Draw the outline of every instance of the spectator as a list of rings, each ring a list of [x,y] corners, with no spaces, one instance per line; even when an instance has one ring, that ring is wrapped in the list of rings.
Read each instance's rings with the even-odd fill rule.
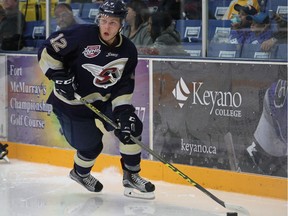
[[[147,46],[152,44],[152,40],[148,31],[148,26],[149,10],[147,5],[141,0],[131,0],[127,5],[128,12],[125,21],[126,19],[126,25],[123,30],[123,35],[127,37],[134,43],[137,48],[140,47]]]
[[[0,23],[4,20],[5,20],[6,17],[4,8],[3,8],[1,4],[0,5]]]
[[[273,19],[276,21],[277,25],[277,30],[272,36],[270,39],[266,40],[262,43],[261,48],[264,51],[269,51],[277,44],[287,44],[287,20],[286,20],[281,16],[279,14],[275,14],[272,18]]]
[[[250,31],[244,43],[249,44],[261,44],[266,40],[271,38],[272,36],[272,32],[270,26],[270,22],[268,14],[261,12],[253,16],[250,15],[246,17],[247,20],[251,20],[252,22],[250,29]]]
[[[2,42],[3,37],[5,37],[6,28],[10,26],[8,24],[7,26],[7,21],[4,8],[0,5],[0,45]]]
[[[242,44],[245,39],[247,34],[250,30],[250,27],[252,22],[247,20],[246,17],[249,15],[254,15],[258,12],[257,11],[254,7],[250,5],[246,6],[242,6],[238,4],[236,4],[235,6],[234,4],[234,9],[238,12],[237,16],[233,16],[235,17],[230,20],[232,21],[231,26],[231,31],[230,33],[227,31],[223,33],[222,32],[218,33],[216,32],[211,42],[220,43],[225,43]]]
[[[160,12],[166,12],[170,14],[173,20],[177,20],[182,18],[182,14],[181,7],[182,7],[181,0],[160,0],[160,2],[158,10]]]
[[[151,47],[147,48],[142,48],[138,50],[140,54],[171,56],[170,55],[176,56],[182,55],[188,55],[188,53],[184,51],[183,47],[182,49],[179,33],[174,30],[172,23],[172,18],[168,13],[164,12],[154,12],[150,17],[148,22],[149,24],[149,30],[151,37],[153,41],[153,45]]]
[[[232,0],[225,14],[223,15],[222,19],[225,20],[229,20],[233,18],[233,16],[237,14],[237,9],[236,11],[234,5],[238,4],[242,6],[250,5],[253,6],[259,13],[260,7],[258,1],[259,0]]]
[[[232,23],[232,29],[237,29],[250,28],[251,24],[251,21],[250,21],[245,18],[249,15],[253,15],[252,16],[258,13],[258,12],[255,7],[251,6],[253,5],[248,5],[242,6],[239,4],[235,4],[234,6],[234,10],[237,11],[238,14],[234,16],[235,17],[231,19]]]
[[[247,34],[249,34],[252,21],[251,20],[247,20],[246,17],[249,16],[257,14],[257,9],[250,5],[244,6],[237,4],[234,7],[235,10],[238,11],[238,16],[234,16],[234,18],[230,21],[232,21],[231,28],[232,30],[229,37],[229,43],[237,44],[241,44],[244,43],[245,39],[247,38]]]
[[[87,23],[78,17],[73,15],[73,13],[72,9],[70,5],[66,3],[59,3],[55,8],[54,12],[57,25],[56,29],[55,29],[56,31],[61,30],[67,29],[69,27],[78,23],[79,24],[83,24]]]
[[[18,6],[18,1],[16,0],[3,0],[2,5],[5,11],[6,23],[5,33],[3,33],[2,43],[1,48],[4,50],[20,50],[23,46],[22,40],[22,36],[25,26],[25,19],[22,13],[19,11]]]

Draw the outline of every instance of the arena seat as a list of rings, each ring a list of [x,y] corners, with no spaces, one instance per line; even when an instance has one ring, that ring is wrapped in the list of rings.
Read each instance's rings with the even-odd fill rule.
[[[98,3],[83,3],[82,12],[80,17],[84,20],[88,22],[94,23],[92,22],[94,22],[97,15],[99,11],[99,8],[100,4]]]
[[[27,47],[38,47],[39,43],[44,41],[46,36],[45,22],[41,21],[28,21],[30,22],[26,22],[26,27],[23,35],[24,39],[24,46]]]
[[[218,20],[210,19],[208,22],[208,39],[209,41],[214,37],[215,33],[226,34],[230,34],[231,28],[231,20]]]
[[[40,20],[46,20],[46,2],[45,0],[41,0],[39,1],[40,7]],[[56,0],[51,0],[50,4],[51,16],[54,17],[54,12],[56,4],[57,6],[58,1]]]
[[[194,58],[201,57],[202,57],[202,44],[200,43],[195,43],[183,42],[182,45],[184,49],[191,57],[196,57]]]
[[[210,43],[208,46],[207,57],[211,57],[226,58],[239,58],[241,54],[242,45],[238,44],[234,44]]]
[[[288,8],[287,4],[287,0],[268,0],[266,6],[266,12],[270,11],[268,10],[272,10],[276,13],[282,16],[287,19]]]
[[[214,15],[215,19],[220,20],[221,20],[223,16],[227,10],[229,5],[231,1],[232,0],[209,0],[208,5],[209,3],[209,7],[208,9],[210,14]]]
[[[70,5],[72,9],[74,17],[75,16],[81,17],[83,5],[82,3],[78,3],[74,2],[76,3],[71,3]]]
[[[287,63],[287,44],[278,44],[275,57],[277,59],[285,60]]]
[[[273,51],[266,52],[261,50],[261,45],[259,44],[244,44],[242,47],[241,58],[256,59],[271,59],[275,58],[275,49],[271,50]]]
[[[39,20],[40,16],[39,6],[36,0],[32,0],[27,2],[26,0],[23,0],[19,1],[19,6],[18,4],[19,9],[25,17],[26,22],[30,21],[34,21]]]
[[[185,42],[201,42],[202,40],[202,21],[200,20],[177,20],[176,23],[175,29],[179,32],[181,40]]]

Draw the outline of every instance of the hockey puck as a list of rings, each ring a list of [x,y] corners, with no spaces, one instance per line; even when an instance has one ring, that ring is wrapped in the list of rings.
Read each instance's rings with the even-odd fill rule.
[[[228,211],[227,216],[238,216],[238,213],[236,212],[229,212]]]

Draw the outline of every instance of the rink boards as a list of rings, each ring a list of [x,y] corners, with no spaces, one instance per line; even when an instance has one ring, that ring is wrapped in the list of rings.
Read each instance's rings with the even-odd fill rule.
[[[144,123],[143,142],[148,145],[158,154],[166,160],[176,165],[186,174],[205,187],[242,193],[286,199],[287,195],[287,177],[277,176],[260,175],[249,169],[241,172],[241,162],[245,161],[243,152],[253,139],[253,134],[258,124],[262,111],[263,100],[266,89],[279,79],[287,78],[287,64],[280,63],[246,62],[225,62],[193,60],[140,59],[136,72],[136,87],[133,101],[138,115]],[[52,83],[47,80],[40,70],[36,55],[4,55],[0,57],[1,71],[1,94],[0,121],[1,125],[0,136],[1,140],[9,142],[9,156],[25,160],[70,167],[72,166],[73,151],[65,141],[51,106],[45,102],[52,89]],[[184,180],[145,152],[143,152],[143,174],[152,179],[157,179],[175,183],[187,184]],[[106,133],[104,137],[104,154],[97,161],[96,171],[110,165],[119,166],[118,142],[111,133]]]

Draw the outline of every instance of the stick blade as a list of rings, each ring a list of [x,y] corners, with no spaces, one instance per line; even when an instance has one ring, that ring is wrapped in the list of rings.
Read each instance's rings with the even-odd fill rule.
[[[249,216],[250,216],[250,214],[248,210],[241,206],[230,204],[225,203],[225,207],[230,210],[232,211],[236,211],[237,212],[242,214],[240,215]]]

